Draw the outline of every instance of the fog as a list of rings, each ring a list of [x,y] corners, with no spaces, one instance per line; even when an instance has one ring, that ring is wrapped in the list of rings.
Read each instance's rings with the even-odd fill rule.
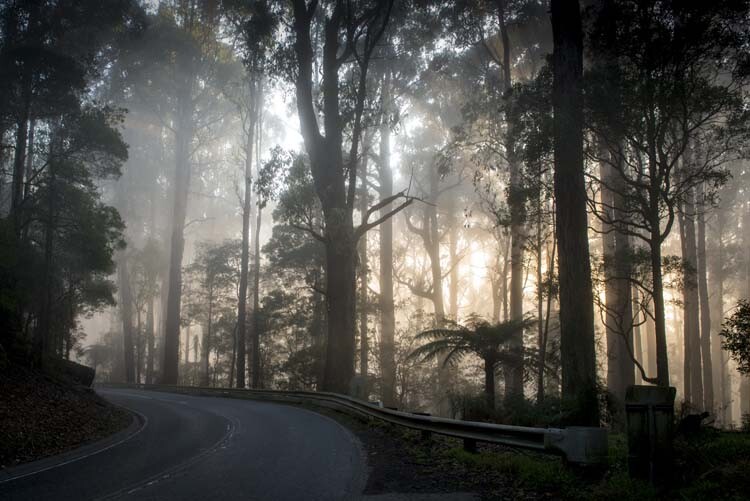
[[[625,389],[630,384],[672,385],[686,406],[711,412],[722,427],[739,426],[750,404],[750,386],[722,341],[723,324],[750,293],[750,163],[748,159],[748,21],[731,6],[682,12],[674,1],[652,17],[649,34],[638,33],[638,2],[584,2],[582,70],[574,94],[559,94],[566,70],[552,61],[553,35],[548,2],[283,2],[124,0],[82,3],[55,20],[55,2],[2,2],[3,94],[0,116],[3,242],[4,351],[51,354],[95,367],[97,381],[335,391],[405,409],[452,417],[509,421],[519,400],[539,410],[535,424],[555,423],[567,394],[566,367],[586,367],[587,375],[569,376],[610,397],[605,419],[621,424]],[[577,178],[562,172],[562,150],[575,143],[579,127]]]

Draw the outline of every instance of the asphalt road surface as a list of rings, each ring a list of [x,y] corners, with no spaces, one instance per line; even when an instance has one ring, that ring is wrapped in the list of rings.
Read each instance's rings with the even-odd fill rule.
[[[8,481],[0,478],[0,500],[73,500],[96,499],[191,500],[320,500],[359,499],[367,479],[366,465],[361,445],[349,431],[330,418],[296,407],[245,400],[190,396],[148,391],[103,389],[98,392],[111,401],[139,414],[140,426],[133,426],[127,434],[104,450],[95,447],[87,453],[47,463],[48,469]]]

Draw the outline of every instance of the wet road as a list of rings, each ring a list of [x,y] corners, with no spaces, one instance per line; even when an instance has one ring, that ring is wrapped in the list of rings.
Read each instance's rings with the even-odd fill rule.
[[[0,480],[0,500],[102,499],[211,500],[249,499],[254,500],[319,500],[358,499],[366,483],[366,466],[361,446],[351,433],[332,419],[300,408],[247,400],[189,396],[151,391],[100,389],[99,393],[109,400],[138,413],[140,426],[133,426],[127,435],[101,452],[94,450],[65,459],[64,464],[10,481]]]

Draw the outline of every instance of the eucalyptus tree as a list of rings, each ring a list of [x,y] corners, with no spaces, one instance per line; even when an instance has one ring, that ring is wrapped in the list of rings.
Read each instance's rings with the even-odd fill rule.
[[[367,155],[374,163],[375,179],[370,179],[368,184],[376,184],[376,192],[381,200],[394,196],[394,169],[398,166],[391,163],[395,139],[401,129],[405,109],[412,99],[420,100],[419,76],[428,63],[440,31],[436,16],[418,0],[401,0],[394,3],[391,18],[372,62],[370,89],[378,112],[373,121],[376,129]],[[379,251],[378,268],[379,353],[381,398],[386,405],[395,405],[396,385],[396,311],[394,299],[394,287],[393,244],[394,218],[386,218],[378,228]],[[382,206],[379,211],[381,216],[388,216],[394,205],[390,203]],[[364,205],[359,209],[363,215],[368,211]]]
[[[354,370],[354,348],[356,285],[356,249],[358,239],[368,230],[409,204],[408,199],[388,213],[370,222],[370,216],[382,207],[405,194],[397,194],[380,201],[368,210],[356,228],[353,221],[357,174],[368,93],[368,72],[372,56],[390,20],[392,1],[382,0],[353,4],[339,0],[326,2],[294,0],[287,15],[290,27],[287,38],[292,48],[291,63],[287,77],[294,84],[301,131],[309,159],[315,187],[324,215],[324,233],[316,235],[326,246],[326,299],[328,307],[328,332],[323,389],[347,393]],[[318,99],[315,66],[321,68],[322,78]]]
[[[232,300],[238,284],[239,274],[237,267],[239,251],[239,242],[230,240],[219,244],[205,243],[198,244],[198,253],[194,262],[186,268],[186,272],[196,286],[191,292],[188,308],[189,315],[199,321],[202,325],[203,332],[201,366],[201,385],[206,386],[210,383],[209,363],[211,350],[217,341],[214,335],[214,325],[219,316],[218,312]]]
[[[277,27],[277,17],[266,1],[251,2],[225,1],[223,7],[232,31],[238,38],[241,57],[246,69],[246,75],[239,83],[240,89],[232,92],[241,117],[244,140],[243,150],[244,158],[244,188],[242,206],[242,248],[241,273],[238,306],[237,363],[237,387],[241,388],[245,387],[245,369],[247,317],[247,298],[250,244],[250,223],[252,208],[252,175],[253,151],[261,135],[260,131],[263,102],[263,81],[268,73],[269,58]],[[253,387],[257,387],[259,380],[255,375],[259,369],[256,349],[257,337],[253,332],[253,368]],[[256,236],[256,281],[259,268],[259,243],[257,239],[259,235],[261,215],[259,210],[257,217]],[[254,293],[254,311],[258,304],[257,289]]]
[[[542,66],[544,57],[549,47],[549,32],[546,13],[546,2],[535,0],[475,0],[466,2],[446,2],[441,15],[449,24],[451,37],[466,49],[464,56],[474,67],[472,76],[481,91],[468,96],[465,110],[466,122],[460,143],[474,152],[474,159],[490,170],[507,169],[507,185],[499,188],[505,192],[502,215],[497,222],[509,228],[510,248],[510,269],[509,300],[510,319],[521,320],[524,315],[524,252],[527,233],[529,191],[524,182],[522,146],[515,130],[519,126],[518,115],[512,112],[516,84],[533,78]],[[506,397],[512,399],[523,397],[523,357],[517,357],[518,366],[508,366],[505,373]],[[523,332],[516,332],[513,344],[519,351],[523,344]],[[492,180],[496,176],[484,176]]]
[[[579,0],[551,0],[551,14],[554,46],[552,59],[553,79],[552,100],[553,104],[554,190],[556,205],[556,236],[558,244],[558,254],[562,375],[562,399],[569,413],[567,421],[581,425],[598,426],[599,420],[596,380],[593,299],[589,248],[583,156],[583,34]]]
[[[295,330],[300,323],[308,339],[303,341],[304,349],[289,354],[295,358],[286,361],[287,369],[305,380],[305,387],[318,389],[322,386],[323,376],[326,326],[328,313],[325,302],[325,248],[322,242],[311,235],[322,232],[323,216],[320,201],[316,195],[310,170],[303,156],[296,156],[283,179],[284,189],[278,194],[278,202],[273,212],[274,225],[271,238],[262,250],[268,259],[269,268],[274,270],[274,282],[285,284],[282,290],[270,289],[262,306],[270,318],[270,330]],[[304,316],[275,314],[274,310],[290,309],[289,302],[305,305],[309,314]],[[305,377],[299,371],[299,366],[305,367]]]
[[[256,199],[256,216],[254,242],[253,297],[253,308],[251,336],[252,348],[252,362],[251,371],[253,388],[260,388],[262,383],[260,342],[261,326],[259,317],[261,306],[260,287],[261,259],[260,236],[263,212],[269,202],[273,201],[278,195],[283,172],[293,160],[291,156],[285,152],[279,147],[275,147],[271,152],[271,156],[268,161],[258,168],[256,182],[254,188]]]
[[[151,17],[148,27],[131,50],[131,58],[125,70],[128,76],[129,92],[151,109],[172,136],[174,152],[174,175],[171,185],[173,192],[170,223],[169,260],[164,310],[165,322],[164,329],[162,381],[176,385],[178,373],[182,271],[182,262],[185,244],[184,230],[186,224],[189,190],[197,142],[210,131],[226,112],[225,106],[219,105],[224,80],[228,75],[224,68],[232,61],[229,49],[217,39],[219,32],[219,16],[215,2],[186,2],[170,1],[160,3],[156,14]]]
[[[589,39],[593,64],[589,71],[588,124],[592,133],[604,143],[606,154],[596,158],[613,168],[613,181],[594,179],[620,194],[626,202],[618,216],[600,206],[594,208],[594,215],[608,224],[618,225],[621,232],[642,242],[648,248],[651,277],[647,298],[653,302],[657,360],[656,374],[647,374],[639,367],[644,380],[665,386],[669,384],[664,295],[662,245],[671,232],[680,206],[697,187],[704,185],[707,197],[726,179],[725,164],[735,158],[747,136],[747,118],[742,106],[742,90],[749,76],[743,57],[750,32],[744,20],[748,10],[745,2],[728,0],[708,5],[669,1],[636,2],[612,0],[600,4],[594,12]]]
[[[97,78],[116,53],[113,48],[119,35],[128,34],[137,21],[134,2],[120,1],[70,3],[65,1],[27,2],[3,3],[0,10],[0,135],[12,138],[10,211],[2,220],[2,240],[6,254],[2,267],[3,285],[2,343],[9,352],[40,365],[46,356],[67,356],[78,337],[78,315],[94,311],[113,301],[111,284],[108,277],[112,270],[112,252],[121,245],[122,222],[114,209],[103,203],[99,183],[118,176],[128,152],[118,129],[122,119],[121,110],[104,106],[96,97]]]

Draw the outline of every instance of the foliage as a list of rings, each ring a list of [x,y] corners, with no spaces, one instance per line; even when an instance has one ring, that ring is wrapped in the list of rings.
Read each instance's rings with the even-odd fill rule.
[[[455,328],[441,328],[424,331],[416,336],[416,341],[427,341],[412,352],[410,357],[424,361],[428,359],[444,356],[443,365],[456,365],[466,355],[475,354],[494,367],[512,363],[520,355],[511,351],[508,344],[513,335],[519,330],[526,328],[532,325],[533,320],[528,319],[492,324],[475,315],[471,315],[463,326],[454,323]]]
[[[186,273],[189,283],[196,287],[187,290],[186,316],[191,320],[204,325],[209,319],[210,309],[218,309],[222,306],[229,306],[235,298],[237,285],[239,278],[239,242],[235,240],[228,240],[222,243],[203,242],[198,244],[198,252],[196,258],[192,264],[186,267]]]
[[[103,104],[94,98],[95,81],[105,65],[117,56],[113,47],[140,27],[140,11],[131,0],[81,1],[58,0],[43,2],[7,2],[0,6],[0,62],[0,131],[15,131],[16,142],[12,160],[12,202],[0,225],[0,245],[6,258],[0,266],[0,315],[2,322],[0,342],[22,360],[41,363],[43,354],[68,357],[78,346],[82,337],[79,319],[113,303],[112,253],[123,246],[122,232],[125,227],[117,211],[102,201],[101,183],[118,177],[129,152],[120,132],[124,111]]]
[[[724,322],[722,331],[719,333],[722,338],[722,348],[730,353],[730,355],[737,364],[737,371],[745,376],[750,375],[750,302],[747,300],[740,300],[737,305],[735,312]]]

